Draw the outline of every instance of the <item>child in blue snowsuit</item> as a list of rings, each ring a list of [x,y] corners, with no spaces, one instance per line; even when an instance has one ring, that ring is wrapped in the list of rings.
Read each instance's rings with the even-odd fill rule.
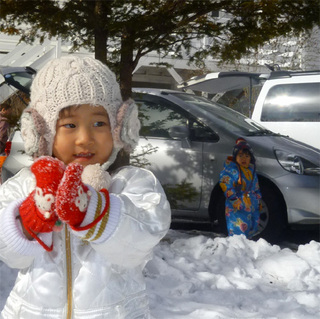
[[[255,171],[255,160],[252,149],[245,139],[239,138],[237,140],[233,150],[233,156],[228,157],[220,174],[220,186],[224,193],[226,198],[225,205],[225,213],[228,232],[229,236],[244,234],[247,238],[251,238],[257,233],[261,208],[260,200],[261,196],[257,175]]]

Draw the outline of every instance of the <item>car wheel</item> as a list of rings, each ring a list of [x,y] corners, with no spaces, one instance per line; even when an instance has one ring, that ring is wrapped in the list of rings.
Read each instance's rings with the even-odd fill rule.
[[[281,194],[270,182],[266,181],[260,181],[260,188],[262,196],[262,211],[260,216],[259,229],[259,234],[255,237],[259,238],[263,238],[271,243],[275,243],[280,240],[286,226],[286,213],[285,204]]]
[[[213,230],[228,236],[225,215],[225,197],[220,187],[218,185],[214,191],[212,195],[213,196],[209,206],[209,214],[212,227]],[[218,221],[218,229],[215,223]]]

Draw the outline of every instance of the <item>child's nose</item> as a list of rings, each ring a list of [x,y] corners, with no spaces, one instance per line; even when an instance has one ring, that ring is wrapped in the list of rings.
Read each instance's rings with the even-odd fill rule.
[[[77,144],[80,145],[90,144],[93,143],[93,136],[92,131],[88,128],[81,128],[78,132],[77,140]]]

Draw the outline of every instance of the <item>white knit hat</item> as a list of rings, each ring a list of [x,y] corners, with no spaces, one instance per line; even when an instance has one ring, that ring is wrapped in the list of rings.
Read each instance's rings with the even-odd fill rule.
[[[124,148],[129,151],[133,150],[137,143],[139,138],[140,123],[138,119],[138,112],[136,104],[131,100],[123,102],[120,93],[120,89],[115,76],[107,67],[99,61],[89,57],[81,57],[71,55],[52,60],[48,63],[39,71],[35,77],[31,87],[31,99],[29,107],[25,109],[21,118],[21,133],[24,141],[26,154],[38,157],[44,155],[52,155],[52,150],[54,138],[56,131],[56,123],[59,117],[59,113],[63,108],[76,105],[89,104],[95,106],[103,106],[108,113],[112,132],[114,145],[113,152],[108,160],[103,166],[104,170],[114,162],[119,149]]]

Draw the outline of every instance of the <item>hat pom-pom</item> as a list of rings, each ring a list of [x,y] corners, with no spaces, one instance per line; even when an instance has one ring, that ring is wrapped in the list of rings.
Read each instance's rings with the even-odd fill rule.
[[[82,173],[82,181],[84,184],[92,186],[96,191],[98,191],[104,188],[107,189],[110,187],[111,182],[111,178],[110,174],[101,167],[100,164],[92,164],[94,165],[89,165],[85,167]]]
[[[21,136],[24,142],[24,146],[26,154],[28,155],[32,155],[38,151],[38,149],[40,137],[35,126],[33,119],[31,114],[27,112],[24,112],[21,118]]]
[[[241,137],[236,140],[236,145],[240,143],[247,143],[247,141],[243,138]]]
[[[139,139],[139,133],[141,125],[138,116],[138,109],[135,103],[134,102],[130,104],[129,116],[126,117],[123,126],[122,134],[121,135],[121,139],[125,142],[124,149],[129,152],[130,152],[135,148],[138,143]]]
[[[50,155],[46,138],[47,131],[45,122],[43,118],[34,108],[28,107],[24,111],[21,117],[21,135],[24,142],[24,146],[26,154],[34,157],[35,158],[46,155]]]
[[[117,125],[113,132],[114,142],[114,146],[119,149],[124,148],[126,152],[131,152],[136,146],[139,140],[140,122],[138,116],[138,110],[137,106],[132,99],[129,99],[123,103],[120,107],[117,114]]]

